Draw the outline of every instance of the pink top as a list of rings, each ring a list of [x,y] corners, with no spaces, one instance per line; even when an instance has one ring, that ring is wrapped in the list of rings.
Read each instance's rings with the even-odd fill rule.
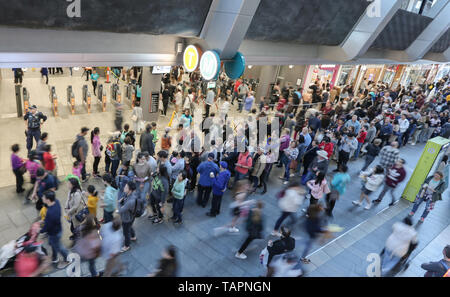
[[[73,167],[72,172],[72,174],[79,177],[80,179],[81,177],[81,171],[83,166],[84,165],[80,163],[77,167]]]
[[[36,176],[37,169],[41,167],[41,164],[35,161],[33,161],[27,160],[25,165],[28,172],[29,172],[30,176],[30,178],[35,178]]]
[[[252,165],[252,159],[248,152],[246,153],[240,153],[238,157],[238,161],[237,163],[244,166],[251,167]],[[237,167],[236,165],[235,170],[242,174],[247,174],[249,170],[249,169],[238,166]]]
[[[92,145],[92,152],[94,157],[101,157],[101,153],[100,148],[101,144],[100,139],[98,135],[94,135]]]
[[[287,134],[283,135],[280,139],[280,146],[279,150],[282,151],[283,151],[289,147],[290,143],[290,136]]]
[[[329,188],[326,180],[324,179],[321,184],[317,185],[314,179],[307,182],[307,186],[311,189],[311,196],[315,198],[316,199],[320,199],[322,198],[324,194],[326,194],[330,193],[330,189]]]

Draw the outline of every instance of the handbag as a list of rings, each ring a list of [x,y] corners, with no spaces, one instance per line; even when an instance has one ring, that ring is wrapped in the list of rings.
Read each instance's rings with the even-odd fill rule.
[[[131,117],[131,121],[136,122],[137,120],[137,116],[136,115],[132,115]]]
[[[24,175],[27,171],[27,170],[25,165],[22,165],[18,170],[18,172],[21,174],[19,175]]]
[[[79,222],[83,222],[89,213],[89,210],[82,196],[81,199],[84,205],[84,208],[78,212],[75,216],[75,217]]]

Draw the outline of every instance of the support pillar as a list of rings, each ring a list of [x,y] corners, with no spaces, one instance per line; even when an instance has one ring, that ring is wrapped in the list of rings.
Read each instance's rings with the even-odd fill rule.
[[[151,73],[151,67],[143,67],[142,78],[142,88],[141,101],[141,105],[143,112],[143,117],[144,121],[149,122],[157,122],[159,115],[159,108],[156,109],[156,111],[151,112],[152,97],[152,93],[156,92],[160,93],[161,89],[161,83],[162,75],[160,74],[155,75]]]
[[[267,96],[267,95],[270,90],[270,86],[271,84],[276,82],[277,70],[277,66],[273,66],[269,65],[271,66],[262,66],[261,68],[260,79],[260,83],[256,93],[256,102],[259,102],[261,96]]]

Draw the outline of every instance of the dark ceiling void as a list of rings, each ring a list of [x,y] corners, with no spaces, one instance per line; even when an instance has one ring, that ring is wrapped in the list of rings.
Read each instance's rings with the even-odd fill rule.
[[[144,33],[156,35],[168,34],[195,37],[199,35],[211,4],[212,0],[80,0],[81,6],[81,17],[70,18],[67,14],[67,7],[72,3],[65,0],[1,0],[0,5],[0,25],[31,28],[40,28],[90,31],[88,30],[122,33]]]
[[[448,29],[441,37],[432,47],[430,50],[431,52],[440,53],[444,52],[446,50],[450,47],[450,29]]]
[[[260,40],[284,42],[292,42],[302,44],[329,45],[331,46],[341,44],[345,38],[363,14],[370,2],[366,0],[298,0],[294,1],[290,0],[280,0],[276,1],[262,0],[255,14],[245,38],[249,40]]]
[[[405,10],[399,9],[391,20],[379,35],[371,46],[371,48],[377,49],[400,50],[406,50],[417,38],[426,27],[430,24],[433,19],[428,17],[409,12]]]

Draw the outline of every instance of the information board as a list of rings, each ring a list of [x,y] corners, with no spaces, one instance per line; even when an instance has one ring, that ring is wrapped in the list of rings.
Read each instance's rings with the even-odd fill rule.
[[[152,113],[157,113],[159,109],[159,92],[153,92],[151,93],[150,104],[150,108],[149,112]]]

